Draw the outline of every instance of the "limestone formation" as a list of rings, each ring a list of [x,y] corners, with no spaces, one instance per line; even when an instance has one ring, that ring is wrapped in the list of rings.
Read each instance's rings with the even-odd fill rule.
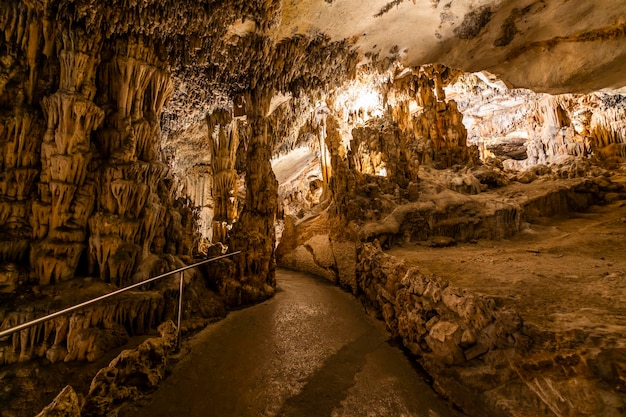
[[[438,168],[446,168],[456,164],[474,164],[477,159],[476,151],[467,146],[467,131],[462,122],[463,115],[459,111],[455,100],[446,100],[441,73],[447,70],[444,66],[426,66],[421,68],[419,74],[405,76],[396,81],[398,85],[394,87],[392,93],[394,97],[393,117],[404,134],[408,136],[407,154],[404,158],[408,161],[415,160],[431,164]],[[410,111],[415,105],[419,109],[415,112]]]
[[[620,95],[606,93],[572,94],[553,96],[522,89],[509,89],[503,83],[487,73],[461,75],[444,89],[458,102],[468,129],[468,142],[479,147],[483,160],[499,160],[505,168],[518,170],[544,164],[566,164],[577,158],[593,158],[602,164],[613,165],[623,160],[623,118],[624,106]]]
[[[42,417],[49,416],[105,416],[118,411],[125,401],[138,398],[154,389],[164,377],[169,356],[175,347],[176,337],[176,329],[174,323],[170,321],[159,326],[160,337],[147,339],[136,348],[123,351],[104,368],[100,370],[92,380],[88,393],[84,398],[78,396],[71,386],[66,386],[53,401],[37,415]]]
[[[238,216],[238,201],[237,197],[238,177],[235,166],[239,144],[239,129],[237,117],[233,119],[227,110],[220,109],[213,112],[207,119],[209,134],[211,144],[212,193],[215,206],[213,217],[212,238],[213,243],[227,241],[228,233]]]
[[[79,398],[73,388],[68,385],[60,392],[53,402],[44,408],[36,417],[80,417],[81,413],[81,407]]]
[[[232,294],[228,298],[231,303],[244,304],[261,300],[273,294],[275,289],[275,233],[274,224],[277,211],[277,191],[278,185],[271,167],[272,142],[269,130],[269,122],[266,117],[271,97],[266,90],[255,90],[247,98],[247,121],[250,131],[248,135],[246,167],[246,198],[240,218],[236,224],[228,246],[233,250],[241,250],[242,254],[235,256],[236,271],[234,289],[225,289],[227,293]]]
[[[100,74],[100,85],[104,87],[110,108],[104,128],[97,134],[97,145],[102,156],[96,188],[98,197],[95,214],[90,220],[89,256],[90,272],[99,274],[101,279],[123,286],[133,283],[132,277],[138,264],[153,252],[153,242],[167,233],[167,223],[175,220],[168,208],[174,197],[159,186],[168,174],[168,170],[158,158],[159,122],[161,110],[172,91],[168,73],[159,67],[160,63],[152,51],[139,40],[130,40],[119,45],[110,61],[105,63]],[[163,253],[162,245],[154,247],[154,253]]]
[[[183,1],[0,0],[0,329],[5,329],[209,256],[237,249],[242,254],[184,274],[183,330],[199,327],[235,307],[264,300],[276,293],[275,263],[321,275],[355,294],[370,313],[380,318],[434,378],[436,388],[469,412],[478,408],[494,415],[542,415],[618,415],[624,411],[623,345],[610,346],[572,334],[529,326],[526,311],[428,274],[385,253],[401,245],[440,249],[481,240],[500,241],[528,234],[532,222],[549,228],[550,216],[593,217],[596,203],[620,206],[626,148],[625,54],[625,4],[611,0],[534,2],[508,1],[391,1],[386,3],[354,1]],[[179,286],[172,278],[0,339],[0,367],[41,358],[47,362],[94,361],[138,335],[149,333],[175,315]],[[161,339],[144,342],[137,352],[126,351],[96,377],[84,402],[69,387],[43,414],[105,415],[156,386],[165,375],[166,355],[173,345],[171,324]],[[16,387],[9,383],[0,396],[17,398]],[[20,407],[0,404],[9,414]]]
[[[31,251],[31,266],[40,285],[46,285],[69,279],[74,276],[84,245],[87,221],[93,210],[93,182],[86,180],[93,152],[90,137],[92,131],[100,126],[104,118],[104,113],[93,101],[95,93],[95,66],[99,58],[98,39],[75,43],[72,38],[85,38],[85,33],[68,33],[59,54],[60,62],[60,90],[54,94],[43,98],[41,104],[47,123],[41,150],[42,169],[38,186],[39,198],[33,205],[33,232],[35,239]]]

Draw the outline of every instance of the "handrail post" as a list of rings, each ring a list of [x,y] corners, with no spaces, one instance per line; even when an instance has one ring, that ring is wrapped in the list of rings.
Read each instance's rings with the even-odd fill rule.
[[[179,303],[178,308],[177,331],[177,344],[176,348],[179,352],[181,345],[181,330],[182,312],[183,296],[184,276],[184,272],[182,271],[180,272],[179,287]]]

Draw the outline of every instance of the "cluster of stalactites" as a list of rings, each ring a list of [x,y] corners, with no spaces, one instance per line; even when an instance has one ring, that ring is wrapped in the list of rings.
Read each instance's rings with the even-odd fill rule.
[[[388,111],[391,117],[406,138],[407,144],[407,158],[411,160],[418,159],[420,163],[431,164],[438,168],[444,168],[457,164],[463,164],[474,163],[475,153],[467,145],[467,131],[462,122],[463,117],[454,100],[446,100],[442,75],[446,68],[440,65],[430,65],[411,72],[395,80],[389,88],[387,95]]]
[[[212,187],[212,194],[214,202],[214,214],[212,225],[213,243],[225,242],[232,227],[238,216],[238,206],[237,191],[238,175],[235,167],[240,139],[239,132],[239,119],[233,116],[228,109],[218,109],[207,116],[207,120],[211,155]]]
[[[623,105],[612,108],[608,108],[603,111],[595,112],[591,118],[590,122],[591,134],[595,150],[602,159],[616,159],[623,162],[626,158],[626,106]]]
[[[46,125],[39,108],[39,96],[47,84],[39,79],[41,66],[45,60],[42,55],[49,57],[55,53],[54,34],[57,26],[44,14],[39,14],[29,2],[1,2],[0,7],[0,26],[3,30],[0,39],[0,120],[0,217],[0,292],[9,292],[29,279],[29,273],[24,267],[29,261],[30,246],[33,235],[32,201],[40,171],[41,144]]]
[[[93,208],[93,182],[87,180],[89,168],[93,153],[91,142],[91,132],[103,122],[104,112],[94,104],[96,66],[99,59],[98,48],[91,42],[75,40],[79,33],[68,33],[63,40],[63,47],[58,53],[60,68],[59,91],[42,99],[41,104],[47,124],[41,147],[41,161],[42,167],[38,187],[38,200],[32,204],[33,239],[30,263],[38,283],[43,285],[69,279],[74,276],[81,254],[85,247],[86,225]]]
[[[122,286],[133,282],[132,276],[140,262],[152,253],[160,254],[166,249],[166,230],[176,235],[181,231],[165,229],[176,227],[174,222],[166,220],[181,217],[171,207],[174,198],[172,189],[161,186],[170,174],[168,167],[160,161],[159,143],[160,137],[160,117],[163,107],[173,90],[169,75],[151,47],[139,39],[118,42],[115,48],[115,55],[100,66],[98,85],[102,91],[102,100],[108,103],[111,109],[104,127],[97,132],[95,141],[103,160],[97,172],[95,184],[97,192],[96,212],[89,221],[89,264],[91,273],[98,273],[103,280]],[[169,252],[176,252],[176,248],[169,248]]]

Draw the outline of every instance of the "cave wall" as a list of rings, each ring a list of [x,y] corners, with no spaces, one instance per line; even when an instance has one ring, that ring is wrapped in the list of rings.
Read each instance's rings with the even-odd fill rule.
[[[537,165],[570,163],[574,158],[591,158],[600,163],[613,167],[624,161],[624,116],[625,112],[624,95],[611,92],[597,92],[590,94],[573,94],[551,95],[524,89],[512,89],[489,73],[483,72],[474,74],[462,74],[445,88],[449,96],[457,101],[468,129],[468,142],[478,146],[483,160],[499,161],[508,170],[523,170]]]
[[[3,61],[6,65],[1,106],[6,128],[2,138],[5,145],[3,207],[20,206],[21,224],[10,213],[18,209],[3,210],[2,227],[16,237],[11,254],[7,244],[2,259],[6,262],[17,262],[32,269],[29,283],[42,285],[53,284],[73,277],[87,247],[89,270],[103,280],[118,284],[129,281],[138,261],[154,253],[168,252],[190,255],[192,244],[185,246],[175,223],[183,215],[175,213],[169,168],[160,159],[160,115],[173,90],[166,64],[157,57],[155,44],[141,37],[121,37],[104,41],[100,33],[90,33],[50,20],[51,9],[41,9],[31,5],[3,3],[3,21],[6,25],[3,42]],[[165,237],[171,244],[164,249]]]
[[[3,146],[0,229],[2,233],[0,279],[3,301],[0,318],[2,328],[7,328],[107,291],[107,284],[122,287],[170,269],[178,263],[177,257],[190,259],[197,247],[197,228],[192,208],[174,197],[174,179],[168,166],[160,160],[161,112],[173,91],[169,68],[157,55],[158,48],[153,40],[139,36],[104,37],[102,32],[88,31],[82,24],[70,25],[62,5],[3,2],[0,6],[0,18],[4,31],[0,43],[2,71],[0,142]],[[0,343],[0,363],[28,360],[32,357],[46,356],[51,360],[92,360],[125,339],[128,333],[142,333],[172,314],[171,299],[154,291],[143,295],[131,296],[65,319],[58,319],[13,335]],[[96,278],[87,292],[74,278],[87,276]]]

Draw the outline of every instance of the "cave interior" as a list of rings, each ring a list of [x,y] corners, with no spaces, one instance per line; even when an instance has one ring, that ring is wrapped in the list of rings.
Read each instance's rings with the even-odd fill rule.
[[[626,414],[626,43],[626,3],[613,1],[459,0],[372,0],[226,0],[0,0],[0,331],[208,257],[239,250],[242,254],[185,272],[184,335],[190,335],[235,309],[269,299],[276,293],[276,267],[305,271],[333,282],[355,296],[369,314],[379,319],[435,381],[436,390],[470,416],[618,416]],[[158,336],[159,354],[151,353],[154,370],[141,369],[139,355],[115,362],[133,369],[94,379],[83,394],[64,389],[55,405],[79,415],[106,415],[116,405],[153,389],[164,376],[166,357],[175,347],[172,324],[178,304],[178,280],[167,279],[0,339],[1,417],[37,414],[67,383],[37,376],[68,365],[93,377],[98,363],[123,347],[139,345],[147,336]],[[25,400],[35,390],[41,398]]]

